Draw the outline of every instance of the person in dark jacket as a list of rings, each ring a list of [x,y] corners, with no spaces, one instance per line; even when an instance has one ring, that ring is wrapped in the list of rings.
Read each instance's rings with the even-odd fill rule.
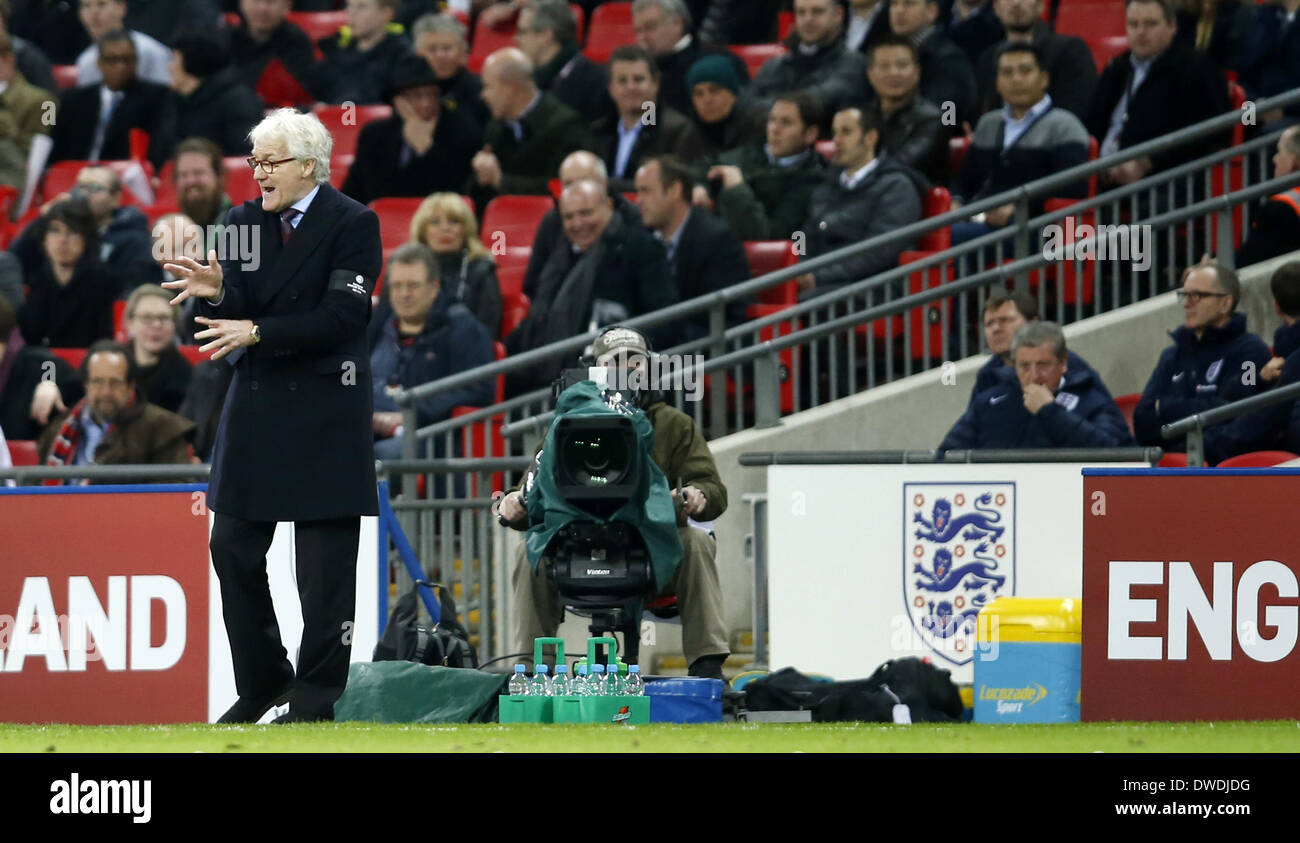
[[[848,15],[845,31],[845,41],[848,49],[865,54],[880,40],[892,34],[889,11],[889,0],[849,0],[847,11]]]
[[[954,198],[965,204],[1005,192],[1086,162],[1088,151],[1088,133],[1078,118],[1069,112],[1055,107],[1047,91],[1049,80],[1033,44],[1013,42],[1000,47],[998,88],[1006,104],[1001,111],[987,113],[980,119],[958,176]],[[973,239],[1011,222],[1015,206],[1011,203],[984,213],[984,219],[957,223],[951,228],[954,245]],[[1055,191],[1060,197],[1083,198],[1087,193],[1087,182],[1082,180]],[[1031,217],[1042,213],[1046,197],[1036,197],[1029,203]]]
[[[894,33],[911,41],[917,47],[921,70],[921,97],[943,109],[953,109],[955,125],[974,121],[977,116],[977,92],[971,62],[938,24],[940,8],[937,0],[890,0],[891,25]]]
[[[85,200],[75,198],[56,202],[34,226],[36,239],[41,245],[43,257],[36,272],[28,276],[30,287],[29,295],[19,314],[19,322],[25,341],[32,345],[56,347],[87,347],[97,340],[111,338],[113,333],[113,304],[118,292],[117,284],[105,272],[97,258],[98,246],[93,218]]]
[[[482,144],[482,134],[478,127],[459,112],[445,110],[440,100],[436,76],[423,58],[414,54],[400,57],[393,73],[392,85],[386,96],[395,108],[393,116],[367,123],[359,134],[355,158],[342,187],[342,192],[363,204],[380,197],[417,197],[445,191],[458,191],[469,177],[471,160]]]
[[[1300,87],[1300,26],[1296,23],[1300,14],[1300,0],[1283,0],[1279,3],[1258,5],[1252,11],[1253,16],[1235,68],[1239,71],[1239,81],[1245,91],[1247,98],[1252,100],[1270,97]],[[1292,121],[1300,119],[1300,103],[1294,103],[1285,108],[1285,116]],[[1261,122],[1266,124],[1282,118],[1283,114],[1265,113],[1261,117]]]
[[[920,95],[920,64],[916,48],[909,40],[891,35],[879,40],[868,54],[867,78],[875,95],[874,101],[864,106],[874,111],[881,123],[880,151],[893,160],[918,170],[935,184],[947,183],[949,164],[948,142],[953,130],[943,125],[941,109]]]
[[[131,158],[129,135],[132,129],[142,129],[150,137],[147,158],[157,171],[170,156],[174,140],[176,113],[171,91],[165,86],[139,79],[135,71],[136,49],[126,31],[119,30],[101,37],[99,63],[104,76],[101,83],[70,89],[62,94],[51,136],[53,143],[49,158],[50,163],[68,160],[123,160]]]
[[[223,156],[236,156],[246,152],[246,134],[264,116],[265,104],[252,88],[240,81],[236,69],[230,66],[228,50],[218,34],[209,32],[190,32],[179,36],[174,47],[171,67],[172,89],[176,94],[176,136],[182,138],[202,137],[211,140],[221,148]]]
[[[749,280],[750,274],[743,241],[727,223],[705,208],[692,207],[690,200],[691,177],[685,163],[674,156],[664,156],[647,160],[636,172],[637,205],[641,210],[643,222],[665,246],[668,261],[680,298],[685,301]],[[683,339],[696,339],[709,334],[709,313],[703,312],[685,326]],[[746,301],[738,300],[727,307],[727,323],[732,326],[744,320]]]
[[[5,299],[0,299],[0,430],[9,441],[36,439],[50,420],[81,399],[84,390],[79,373],[64,360],[42,347],[28,345],[19,331],[16,312]]]
[[[514,42],[528,57],[535,67],[533,75],[539,89],[548,92],[575,111],[589,124],[611,112],[608,103],[600,94],[610,83],[606,69],[580,54],[576,33],[576,20],[566,0],[535,0],[520,11]]]
[[[633,178],[642,163],[652,157],[673,153],[689,161],[697,158],[703,151],[703,142],[690,119],[665,105],[658,103],[658,70],[650,54],[638,46],[621,46],[612,52],[609,64],[609,97],[617,112],[599,119],[592,124],[593,149],[604,161],[615,192],[629,192],[634,189]]]
[[[1230,457],[1258,450],[1293,449],[1300,441],[1288,436],[1290,424],[1296,416],[1294,409],[1300,402],[1291,402],[1244,414],[1227,422],[1205,428],[1204,442],[1207,464],[1214,465]],[[1300,262],[1292,261],[1277,268],[1269,280],[1275,308],[1283,323],[1274,334],[1271,360],[1257,372],[1261,389],[1279,388],[1300,381]]]
[[[566,244],[554,248],[536,283],[536,292],[528,316],[504,341],[511,354],[530,350],[675,304],[680,300],[663,245],[643,227],[626,225],[602,186],[592,181],[578,181],[565,188],[559,200]],[[512,396],[550,384],[559,373],[563,357],[547,360],[507,378],[506,393]],[[675,326],[659,328],[653,341],[657,347],[669,347],[679,338]]]
[[[703,184],[695,185],[692,196],[693,204],[707,207],[712,199],[714,209],[745,241],[787,239],[806,221],[813,192],[825,179],[826,163],[814,148],[821,119],[821,106],[811,95],[798,91],[778,96],[769,110],[765,143],[753,142],[708,159]]]
[[[1253,21],[1256,3],[1245,4],[1240,0],[1176,0],[1177,39],[1207,60],[1221,72],[1234,69],[1241,55]]]
[[[313,69],[311,90],[318,100],[330,103],[378,104],[383,101],[383,93],[391,86],[391,73],[400,58],[411,51],[410,43],[398,26],[391,23],[398,0],[355,0],[347,5],[348,26],[335,35],[317,42],[324,58]]]
[[[29,41],[54,63],[64,65],[73,64],[80,53],[91,41],[78,16],[78,4],[45,0],[12,0],[12,10],[6,21],[9,31]]]
[[[499,194],[549,195],[549,182],[563,160],[570,152],[591,146],[589,129],[578,114],[551,95],[538,90],[533,78],[531,61],[517,48],[504,48],[489,56],[483,67],[483,97],[494,115],[484,134],[484,147],[471,161],[472,174],[465,187],[480,215],[492,198]]]
[[[1300,247],[1300,187],[1294,187],[1270,197],[1252,209],[1250,230],[1245,241],[1235,254],[1235,266],[1245,266],[1287,253]],[[1275,179],[1300,171],[1300,126],[1293,126],[1284,131],[1279,137],[1273,161]]]
[[[639,228],[643,223],[638,207],[610,187],[607,168],[602,160],[593,153],[585,150],[578,150],[566,157],[560,166],[558,174],[562,189],[578,181],[592,181],[602,187],[610,198],[615,214],[621,217],[626,225]],[[558,208],[551,208],[542,218],[535,234],[521,291],[531,299],[536,295],[538,280],[553,251],[558,248],[569,248],[570,244],[566,237]]]
[[[845,246],[860,242],[918,221],[922,213],[922,196],[930,185],[920,173],[875,154],[881,127],[872,116],[854,107],[837,112],[833,120],[834,166],[812,196],[809,216],[802,230],[807,234],[805,261]],[[894,267],[902,251],[912,247],[909,242],[895,241],[798,277],[801,298],[812,298]]]
[[[14,32],[11,20],[12,16],[9,0],[0,0],[0,30],[4,30],[9,36],[12,50],[16,57],[17,70],[30,84],[46,91],[54,91],[57,87],[53,75],[51,62],[44,52],[37,46]],[[84,27],[80,35],[85,38]]]
[[[193,446],[196,457],[205,464],[211,461],[225,399],[234,373],[234,368],[224,360],[206,360],[194,367],[186,397],[178,411],[180,415],[195,424]]]
[[[430,195],[420,206],[412,219],[410,241],[428,247],[435,255],[443,295],[464,306],[477,317],[494,341],[499,335],[502,322],[503,301],[493,257],[480,240],[478,226],[471,209],[460,194],[446,192]]]
[[[86,385],[86,396],[65,414],[50,423],[36,442],[40,461],[50,465],[136,465],[189,464],[193,458],[191,443],[194,424],[182,417],[149,403],[136,392],[136,370],[126,347],[106,339],[91,346],[83,364],[83,379]]]
[[[145,283],[132,292],[124,310],[124,325],[130,340],[128,345],[136,370],[136,390],[141,399],[172,412],[178,413],[189,389],[193,368],[176,347],[178,309],[170,307],[171,294],[159,285]]]
[[[976,396],[997,385],[1003,372],[1014,368],[1012,353],[1012,341],[1017,331],[1026,324],[1039,320],[1037,300],[1026,292],[1014,291],[1009,293],[993,293],[986,301],[983,316],[983,323],[986,343],[992,353],[990,357],[977,373],[968,406],[974,402]],[[1067,349],[1067,372],[1073,373],[1094,371],[1087,362],[1073,351]],[[1097,375],[1095,381],[1097,388],[1106,389]]]
[[[995,13],[993,0],[943,0],[940,17],[949,37],[965,54],[973,68],[983,52],[1003,39],[1005,33],[1001,22]]]
[[[1042,17],[1042,0],[993,0],[993,7],[1005,30],[1006,39],[986,49],[979,58],[976,67],[981,114],[1002,106],[1003,102],[997,90],[997,60],[999,48],[1005,43],[1018,42],[1032,43],[1038,50],[1050,80],[1048,92],[1057,106],[1071,112],[1082,120],[1086,118],[1092,95],[1097,83],[1098,73],[1096,63],[1086,42],[1078,36],[1053,32]]]
[[[692,104],[690,113],[705,144],[705,153],[716,155],[762,138],[766,111],[740,98],[742,78],[725,58],[709,54],[697,61],[689,70],[686,80],[691,92]]]
[[[73,197],[83,198],[91,212],[95,229],[95,258],[116,286],[116,295],[123,298],[139,283],[148,281],[161,282],[162,274],[152,257],[152,247],[147,219],[137,207],[123,206],[123,184],[115,171],[107,167],[87,166],[78,173],[74,189],[47,204],[47,209],[56,202]],[[25,278],[33,277],[46,259],[42,238],[42,229],[39,219],[27,227],[10,246],[11,252],[19,258]]]
[[[1226,80],[1219,71],[1189,48],[1174,40],[1175,19],[1167,0],[1130,0],[1125,10],[1130,22],[1129,49],[1109,62],[1100,77],[1084,122],[1090,134],[1099,140],[1102,157],[1222,114],[1230,109]],[[1230,134],[1212,135],[1115,166],[1105,173],[1107,182],[1124,186],[1153,173],[1158,173],[1203,156],[1228,144]]]
[[[843,8],[834,0],[795,0],[796,20],[795,29],[786,41],[790,53],[769,59],[756,74],[749,93],[756,104],[766,109],[777,95],[793,90],[802,90],[815,96],[823,104],[827,117],[851,102],[860,101],[866,95],[865,62],[861,54],[846,49],[842,36],[843,26]],[[819,128],[828,131],[829,122]]]
[[[1056,323],[1039,321],[1026,324],[1017,331],[1012,343],[1014,368],[1004,367],[997,375],[997,384],[977,395],[943,440],[938,450],[1011,448],[1009,449],[1122,447],[1133,444],[1133,438],[1118,407],[1093,370],[1073,370],[1069,367],[1064,334]]]
[[[1259,373],[1272,357],[1262,339],[1246,330],[1246,316],[1235,312],[1241,295],[1240,281],[1231,269],[1211,263],[1202,263],[1185,269],[1178,294],[1184,313],[1184,324],[1170,333],[1175,345],[1163,351],[1134,411],[1134,427],[1139,444],[1181,451],[1186,442],[1163,439],[1161,427],[1192,415],[1257,393]]]
[[[482,80],[467,68],[469,51],[465,25],[451,15],[428,14],[416,19],[411,31],[415,54],[422,56],[434,71],[442,99],[443,111],[457,113],[482,131],[491,119],[491,113],[481,98]]]
[[[742,59],[719,44],[708,43],[692,33],[692,14],[682,0],[636,0],[631,10],[638,44],[654,57],[660,72],[660,102],[683,114],[692,115],[692,86],[686,77],[697,61],[706,56],[717,56],[725,60],[737,82],[737,90],[749,81],[749,73]]]
[[[282,99],[298,105],[311,103],[312,97],[308,89],[316,62],[312,42],[303,30],[285,19],[291,7],[289,0],[240,0],[241,25],[231,32],[231,49],[233,63],[244,83],[269,99],[271,90],[279,93]],[[284,103],[272,101],[271,106]]]
[[[367,331],[372,378],[376,459],[401,459],[404,435],[415,431],[401,431],[402,415],[392,396],[397,388],[408,389],[493,362],[492,337],[471,312],[441,282],[435,257],[426,246],[411,242],[398,249],[389,260],[385,287],[392,310],[386,317],[372,319]],[[486,406],[492,403],[494,379],[489,378],[458,389],[440,391],[415,403],[417,424],[422,427],[447,419],[455,406]]]

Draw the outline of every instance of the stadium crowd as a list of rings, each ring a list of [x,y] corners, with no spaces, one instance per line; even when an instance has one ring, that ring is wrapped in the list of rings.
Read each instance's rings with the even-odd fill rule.
[[[226,211],[259,195],[246,163],[248,130],[271,108],[314,111],[334,135],[331,183],[380,214],[386,267],[370,330],[378,454],[399,455],[403,432],[391,393],[727,287],[773,269],[812,258],[1218,115],[1240,103],[1300,87],[1300,0],[1102,0],[1090,4],[1041,0],[583,0],[178,0],[174,2],[0,0],[0,321],[0,423],[9,442],[39,440],[39,461],[78,464],[146,454],[145,461],[206,460],[230,372],[197,350],[190,311],[167,306],[165,262],[179,253],[198,257],[221,245]],[[942,449],[1160,443],[1159,424],[1296,378],[1297,265],[1278,271],[1271,290],[1286,324],[1270,346],[1247,330],[1236,273],[1210,260],[1185,269],[1180,295],[1186,316],[1127,421],[1103,383],[1024,294],[993,292],[981,319],[992,358]],[[1300,187],[1262,200],[1236,256],[1239,266],[1283,254],[1300,246]],[[1300,450],[1300,426],[1280,411],[1241,419],[1208,437],[1212,460],[1272,446]],[[895,265],[914,243],[896,242],[796,277],[789,301],[809,299]],[[420,404],[421,425],[550,383],[560,364],[551,360],[492,385]],[[1101,185],[1127,185],[1220,148],[1230,138],[1209,135],[1203,142],[1110,168]],[[1277,176],[1300,170],[1300,106],[1263,113],[1247,135],[1288,126],[1272,158]],[[121,448],[123,411],[185,436],[189,447]],[[1012,204],[951,226],[954,244],[1012,224]],[[664,325],[651,336],[656,348],[708,334],[707,321]],[[1249,361],[1262,375],[1243,386],[1230,376]],[[749,301],[728,310],[729,325],[745,320]],[[1077,199],[1095,188],[1082,182],[1059,193]]]

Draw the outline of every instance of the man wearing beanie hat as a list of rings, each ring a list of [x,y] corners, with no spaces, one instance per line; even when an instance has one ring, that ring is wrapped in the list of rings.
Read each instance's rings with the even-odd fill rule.
[[[414,53],[400,58],[394,68],[385,98],[393,105],[393,116],[367,123],[359,133],[355,158],[341,191],[362,204],[381,197],[423,197],[436,192],[459,192],[470,175],[470,161],[482,145],[482,132],[461,110],[443,109],[440,88],[434,70],[424,58]]]
[[[821,128],[825,134],[829,129],[829,117],[849,103],[868,97],[865,75],[865,59],[861,54],[847,49],[841,36],[843,23],[843,7],[835,0],[795,0],[795,29],[786,41],[790,53],[770,59],[764,64],[755,78],[751,92],[753,98],[767,108],[776,95],[793,90],[802,90],[817,97],[825,108],[826,122]]]
[[[742,59],[723,46],[707,43],[692,35],[691,15],[684,0],[635,0],[632,6],[632,18],[638,44],[654,57],[660,72],[660,103],[685,114],[692,113],[691,88],[687,80],[688,71],[702,57],[716,55],[723,57],[731,64],[742,86],[749,83],[749,73]]]
[[[675,595],[682,622],[682,644],[691,676],[723,679],[722,667],[729,653],[720,583],[715,563],[716,543],[709,525],[727,510],[727,492],[703,434],[692,417],[665,402],[660,392],[645,392],[637,399],[654,429],[653,460],[668,480],[677,509],[677,525],[683,553],[671,580],[656,596]],[[543,564],[531,573],[521,542],[513,575],[515,619],[512,625],[516,652],[531,652],[534,638],[554,635],[563,617],[563,606]],[[649,349],[645,337],[637,331],[623,326],[612,326],[594,340],[591,354],[597,365],[624,369],[649,367]],[[517,530],[528,526],[520,491],[516,490],[505,495],[494,493],[493,512]]]
[[[690,111],[707,146],[706,153],[715,154],[732,149],[761,137],[764,127],[763,113],[740,100],[741,80],[727,60],[719,55],[704,56],[692,65],[685,79],[691,91],[692,107]]]

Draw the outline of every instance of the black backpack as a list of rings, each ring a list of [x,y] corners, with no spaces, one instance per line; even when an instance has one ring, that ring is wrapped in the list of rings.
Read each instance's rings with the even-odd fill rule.
[[[396,602],[386,629],[372,656],[372,661],[402,660],[431,665],[464,668],[478,668],[477,653],[470,642],[468,631],[459,620],[457,610],[449,589],[441,585],[421,580],[416,582],[415,587]],[[440,617],[435,619],[432,628],[421,624],[419,617],[419,587],[435,588],[439,599]]]
[[[959,722],[962,716],[962,704],[959,693],[948,672],[913,657],[884,662],[868,679],[828,682],[807,677],[793,668],[786,668],[745,684],[739,707],[752,711],[781,711],[810,710],[814,722],[850,721],[893,722],[895,705],[908,705],[911,722]]]

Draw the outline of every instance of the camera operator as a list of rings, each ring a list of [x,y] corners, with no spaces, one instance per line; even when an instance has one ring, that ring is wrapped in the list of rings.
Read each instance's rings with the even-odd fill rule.
[[[655,432],[652,458],[669,481],[676,506],[678,533],[684,551],[670,582],[654,596],[676,595],[682,621],[684,650],[691,676],[723,679],[721,666],[729,654],[719,581],[715,563],[716,542],[710,531],[688,524],[688,519],[709,523],[727,509],[727,493],[701,430],[691,417],[666,403],[661,393],[647,390],[637,394],[637,405],[644,410]],[[531,572],[522,543],[517,554],[513,577],[517,624],[515,628],[515,652],[531,652],[534,638],[554,636],[564,613],[557,589],[549,577],[546,559]],[[650,350],[644,336],[632,329],[615,325],[596,338],[591,351],[597,366],[646,372]],[[519,531],[528,529],[528,517],[520,489],[502,495],[494,493],[493,513]]]

